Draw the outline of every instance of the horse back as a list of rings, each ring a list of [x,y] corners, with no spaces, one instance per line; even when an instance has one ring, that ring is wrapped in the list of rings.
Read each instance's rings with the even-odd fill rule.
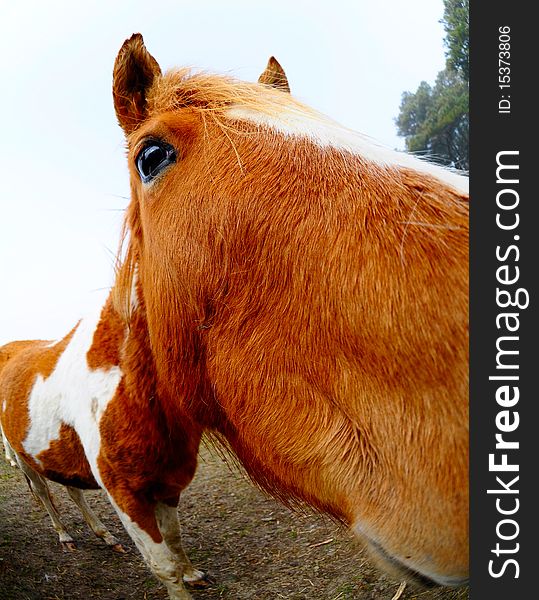
[[[30,398],[35,385],[39,378],[45,380],[50,376],[74,331],[57,343],[40,340],[29,340],[12,342],[0,348],[0,420],[3,432],[11,447],[26,464],[46,478],[64,485],[95,490],[98,486],[92,474],[78,435],[74,428],[65,422],[61,424],[58,435],[49,439],[48,418],[55,413],[53,398],[49,398],[30,409]],[[43,450],[37,453],[30,450],[26,442],[32,428],[42,439]]]

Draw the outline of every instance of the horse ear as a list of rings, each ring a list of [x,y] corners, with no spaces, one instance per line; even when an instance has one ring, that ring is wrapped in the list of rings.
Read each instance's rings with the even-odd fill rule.
[[[113,72],[113,95],[115,111],[119,122],[126,134],[132,133],[147,115],[147,92],[156,78],[161,76],[161,70],[157,62],[146,49],[142,35],[137,32],[124,42],[116,59]]]
[[[264,84],[280,89],[288,93],[290,93],[289,83],[284,70],[275,57],[271,56],[264,71],[258,79],[258,82]]]

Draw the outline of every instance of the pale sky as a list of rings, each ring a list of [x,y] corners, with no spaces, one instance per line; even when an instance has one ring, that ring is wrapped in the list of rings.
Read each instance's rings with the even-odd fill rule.
[[[113,281],[113,257],[117,248],[122,216],[129,192],[122,133],[115,118],[111,95],[111,74],[115,57],[123,41],[134,32],[142,32],[147,47],[164,70],[174,66],[192,66],[254,82],[273,53],[286,70],[293,95],[339,122],[395,148],[404,147],[394,125],[403,91],[414,91],[422,80],[432,82],[445,63],[441,19],[443,12],[443,0],[283,0],[261,1],[248,0],[72,1],[0,1],[0,68],[2,87],[0,98],[3,138],[0,148],[0,344],[17,339],[60,339],[93,304],[103,302]]]

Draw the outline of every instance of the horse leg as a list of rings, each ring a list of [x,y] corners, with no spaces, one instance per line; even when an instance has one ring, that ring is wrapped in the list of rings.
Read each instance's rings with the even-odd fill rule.
[[[31,491],[42,503],[47,511],[52,522],[53,526],[59,537],[60,544],[65,551],[73,551],[77,548],[73,539],[68,532],[60,517],[59,513],[54,504],[53,498],[46,480],[22,460],[18,460],[18,464],[24,474]]]
[[[154,575],[166,586],[170,600],[192,600],[192,596],[188,593],[183,584],[184,564],[179,558],[177,554],[170,549],[160,531],[156,516],[156,505],[140,498],[135,495],[130,495],[130,497],[122,496],[123,505],[129,507],[129,514],[120,509],[111,495],[109,497],[125,528],[139,550]]]
[[[66,486],[69,495],[73,501],[77,506],[88,525],[95,535],[100,538],[116,552],[125,553],[125,550],[119,541],[108,530],[96,515],[88,504],[84,495],[84,492],[80,489],[69,486]]]
[[[8,462],[12,467],[18,467],[15,456],[13,455],[13,451],[10,445],[5,436],[4,432],[0,428],[3,444],[4,445],[5,457]]]
[[[168,547],[175,554],[177,558],[184,566],[183,582],[194,588],[203,588],[208,586],[209,580],[205,573],[193,567],[191,562],[185,553],[182,543],[180,525],[178,517],[177,506],[172,506],[159,502],[156,507],[156,517],[159,528]]]

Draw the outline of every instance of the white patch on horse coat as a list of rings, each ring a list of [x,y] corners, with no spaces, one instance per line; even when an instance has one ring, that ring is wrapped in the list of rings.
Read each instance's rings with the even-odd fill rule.
[[[183,584],[183,574],[185,565],[183,565],[180,559],[169,547],[164,539],[159,543],[155,542],[148,533],[142,529],[125,513],[118,506],[111,495],[109,499],[117,512],[124,527],[134,542],[153,573],[167,588],[170,600],[191,600],[191,596],[186,590]]]
[[[460,192],[468,194],[469,188],[468,178],[453,171],[428,162],[410,154],[389,149],[371,138],[342,126],[324,115],[314,112],[303,112],[293,107],[282,106],[282,110],[275,116],[249,108],[233,107],[227,110],[227,116],[232,119],[249,121],[261,126],[269,127],[288,136],[297,137],[305,137],[322,147],[328,147],[349,152],[384,167],[408,168],[434,177]]]
[[[59,359],[53,372],[45,379],[39,374],[32,389],[28,402],[30,427],[26,438],[23,443],[24,450],[37,460],[39,453],[49,448],[51,442],[59,438],[61,423],[72,426],[79,436],[96,481],[102,486],[97,467],[97,457],[99,453],[100,443],[99,421],[108,403],[113,397],[121,377],[121,370],[117,368],[89,370],[87,359],[87,353],[92,344],[94,332],[99,321],[100,309],[97,314],[80,321],[72,338]]]

